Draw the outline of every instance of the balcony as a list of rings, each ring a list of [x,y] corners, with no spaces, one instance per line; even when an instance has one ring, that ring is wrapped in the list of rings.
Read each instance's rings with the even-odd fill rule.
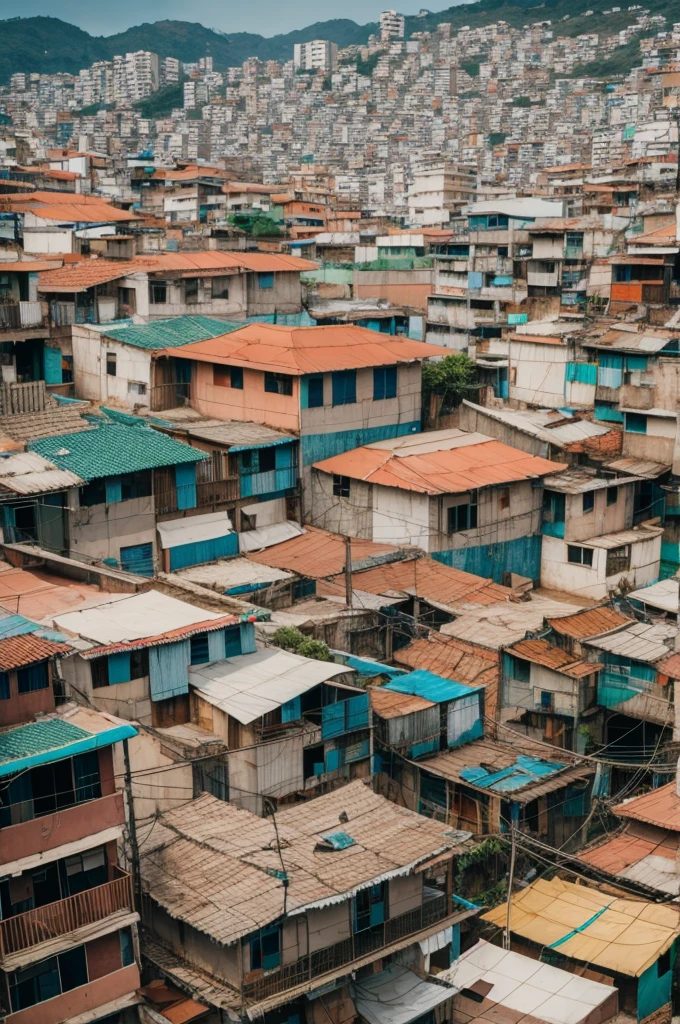
[[[47,303],[35,301],[19,301],[3,299],[0,302],[0,332],[7,331],[19,331],[23,329],[31,329],[49,326],[49,311]]]
[[[97,923],[114,914],[124,911],[133,912],[134,906],[131,875],[114,865],[114,879],[75,895],[0,921],[0,957],[7,957],[47,941],[76,931],[85,926]]]
[[[19,804],[10,805],[22,820],[0,827],[0,864],[5,865],[38,852],[45,853],[62,845],[79,841],[94,834],[123,825],[125,821],[125,812],[122,792],[118,791],[107,795],[77,802],[71,806],[37,816],[32,801],[25,801]]]
[[[264,1000],[316,979],[320,979],[371,954],[384,949],[406,937],[413,936],[430,927],[453,916],[453,912],[447,906],[446,894],[433,892],[431,896],[425,895],[423,905],[389,920],[380,926],[356,933],[344,940],[300,958],[293,963],[283,965],[274,971],[247,975],[242,987],[244,999],[250,1003]]]
[[[619,393],[619,399],[621,407],[625,408],[641,410],[642,411],[652,409],[655,404],[656,389],[652,386],[645,386],[640,379],[640,384],[627,383],[622,386]],[[639,374],[640,378],[650,376],[646,374]]]
[[[550,272],[542,272],[529,270],[527,273],[527,285],[537,287],[557,287],[558,283],[559,275],[557,270]]]
[[[97,303],[81,306],[71,302],[63,302],[51,301],[50,306],[50,317],[53,327],[64,327],[74,325],[80,325],[114,323],[119,320],[128,318],[135,310],[121,304],[113,297],[102,296],[97,299]]]

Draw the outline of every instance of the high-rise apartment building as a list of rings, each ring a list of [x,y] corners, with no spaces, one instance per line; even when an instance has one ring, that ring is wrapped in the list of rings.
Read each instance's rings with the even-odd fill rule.
[[[397,39],[404,38],[405,32],[405,17],[394,10],[390,9],[381,13],[379,20],[380,28],[380,36],[381,40],[386,41],[392,39]]]
[[[328,72],[334,71],[337,66],[337,44],[326,40],[313,40],[308,42],[294,45],[294,65],[296,70],[322,70]]]

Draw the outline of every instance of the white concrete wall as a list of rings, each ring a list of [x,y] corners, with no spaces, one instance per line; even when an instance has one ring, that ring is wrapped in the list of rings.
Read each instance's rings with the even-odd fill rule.
[[[561,408],[565,403],[565,389],[566,363],[568,359],[568,349],[558,345],[520,341],[510,341],[510,382],[509,389],[510,399],[529,405],[552,408]]]
[[[147,406],[149,402],[151,363],[151,351],[118,343],[101,336],[99,332],[75,325],[72,329],[75,389],[78,396],[93,401],[118,404],[131,409],[135,406]],[[116,376],[106,374],[107,352],[116,353]],[[145,384],[147,389],[147,395],[129,392],[130,381]]]
[[[607,549],[593,548],[593,567],[568,563],[567,558],[567,543],[560,539],[544,536],[542,544],[541,586],[595,600],[602,600],[619,587],[623,580],[633,589],[655,581],[658,577],[661,548],[661,537],[650,538],[631,545],[630,569],[610,577],[606,577]]]
[[[372,538],[374,542],[414,545],[428,552],[430,531],[429,522],[429,496],[420,493],[373,485],[373,509]]]

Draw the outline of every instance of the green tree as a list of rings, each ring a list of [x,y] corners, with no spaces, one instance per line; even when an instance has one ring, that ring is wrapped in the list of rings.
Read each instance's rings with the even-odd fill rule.
[[[304,657],[321,661],[330,661],[330,652],[327,644],[317,639],[307,637],[294,627],[281,627],[272,635],[272,641],[275,645]]]
[[[432,393],[442,398],[441,413],[450,412],[459,406],[463,399],[476,394],[476,365],[465,353],[456,353],[447,356],[440,361],[423,363],[422,373],[423,409],[428,410]]]

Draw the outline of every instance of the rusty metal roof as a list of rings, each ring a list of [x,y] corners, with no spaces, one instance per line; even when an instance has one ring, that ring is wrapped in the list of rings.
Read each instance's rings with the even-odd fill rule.
[[[254,562],[294,572],[302,576],[317,578],[335,575],[345,570],[345,542],[344,537],[315,527],[305,526],[306,532],[261,551],[249,552],[246,557]],[[351,539],[351,556],[353,566],[367,559],[389,554],[397,555],[399,549],[392,545],[374,543],[370,541]]]
[[[603,606],[598,608],[586,609],[570,616],[547,619],[548,624],[557,633],[571,637],[578,640],[603,634],[630,624],[635,621],[608,606]]]
[[[677,784],[674,780],[666,785],[634,798],[612,808],[613,812],[619,816],[625,818],[632,819],[680,833],[680,797],[677,791]]]
[[[563,674],[576,678],[582,678],[597,672],[601,669],[601,665],[594,662],[588,662],[575,658],[562,648],[551,645],[546,639],[528,639],[519,641],[509,648],[513,655]]]
[[[462,493],[475,489],[540,478],[566,469],[565,465],[537,457],[480,434],[466,435],[461,431],[441,431],[436,434],[459,434],[463,436],[453,438],[457,445],[446,439],[428,440],[428,434],[391,441],[392,450],[386,450],[387,442],[376,442],[313,464],[315,469],[325,473],[345,476],[374,484],[432,495]],[[421,450],[411,455],[408,442],[421,438]]]
[[[388,719],[407,715],[436,706],[434,702],[417,695],[398,692],[381,687],[374,687],[369,690],[371,706],[373,711],[381,718]]]
[[[486,715],[494,719],[496,715],[499,671],[499,652],[489,650],[437,632],[430,632],[426,638],[413,640],[408,646],[396,651],[393,659],[395,664],[413,669],[424,669],[442,677],[475,687],[484,686],[484,706]]]
[[[613,875],[619,874],[632,864],[636,863],[653,852],[658,845],[654,840],[631,836],[625,832],[610,840],[582,851],[578,855],[578,859],[590,865]]]

